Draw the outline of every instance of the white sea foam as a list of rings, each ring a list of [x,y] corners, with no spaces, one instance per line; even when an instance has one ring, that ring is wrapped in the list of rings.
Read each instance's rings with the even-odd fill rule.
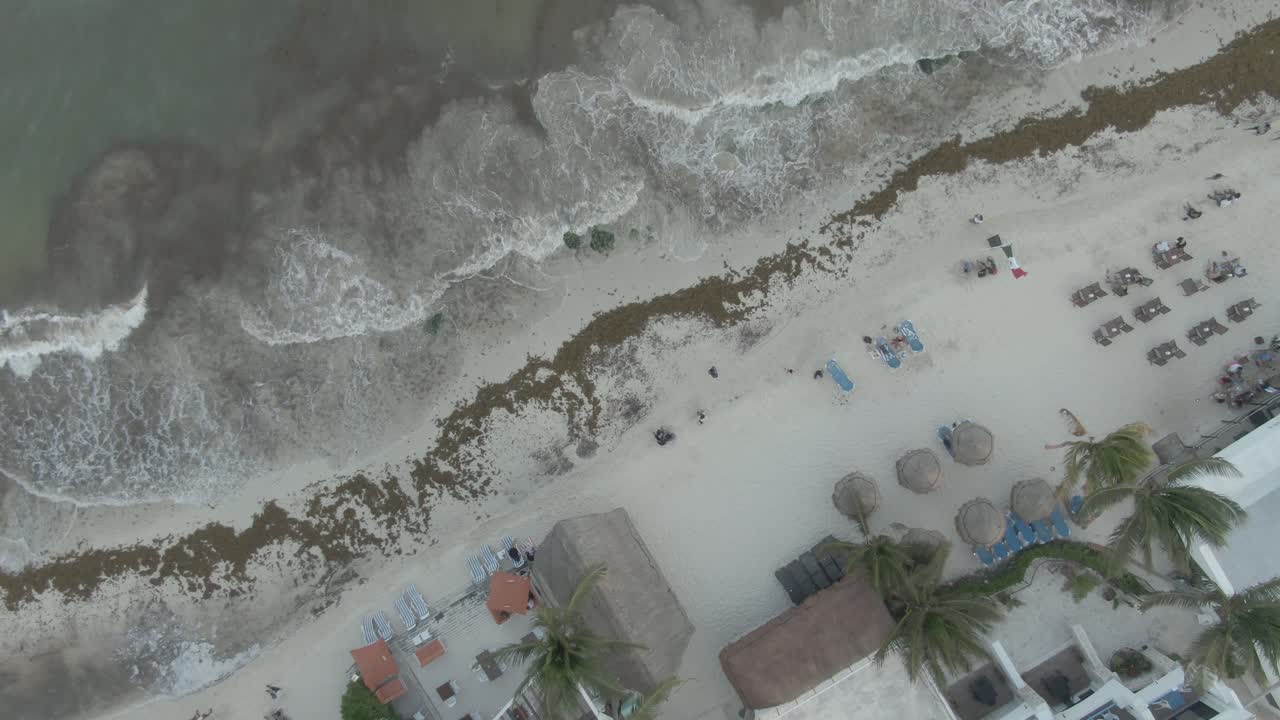
[[[89,360],[95,360],[105,352],[116,350],[132,331],[142,323],[146,315],[147,289],[145,285],[134,298],[127,302],[79,315],[67,315],[35,309],[26,309],[13,313],[0,311],[0,367],[7,367],[20,378],[27,378],[40,365],[42,358],[55,353],[72,353]]]
[[[276,249],[275,262],[261,302],[244,304],[241,315],[242,328],[259,341],[271,345],[308,343],[376,332],[391,332],[425,320],[430,302],[412,292],[400,294],[372,276],[363,261],[329,243],[320,231],[302,228],[288,230],[285,239]]]
[[[179,697],[195,692],[217,682],[249,662],[260,652],[260,647],[256,644],[241,652],[229,657],[218,657],[212,644],[198,641],[187,641],[180,644],[177,655],[162,683],[155,689],[162,694]]]

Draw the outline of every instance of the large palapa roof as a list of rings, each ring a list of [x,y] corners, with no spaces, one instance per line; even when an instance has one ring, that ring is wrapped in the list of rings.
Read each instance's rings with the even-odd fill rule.
[[[720,654],[722,668],[745,705],[753,709],[763,709],[787,703],[879,649],[895,625],[879,594],[860,572],[847,576],[831,587],[812,596],[799,606],[788,610],[723,649]]]
[[[579,606],[588,627],[603,637],[643,645],[646,650],[629,650],[613,656],[608,667],[627,688],[647,693],[662,681],[677,675],[682,657],[693,631],[692,623],[623,508],[609,512],[576,517],[558,522],[537,550],[534,571],[541,589],[549,593],[561,604],[567,602],[580,580],[593,565],[604,564],[608,570],[606,576]]]

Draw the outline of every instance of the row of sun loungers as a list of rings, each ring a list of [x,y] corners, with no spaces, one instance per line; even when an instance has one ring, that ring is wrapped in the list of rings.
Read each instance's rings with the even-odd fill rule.
[[[1205,321],[1197,324],[1187,332],[1187,336],[1190,341],[1197,345],[1202,346],[1215,335],[1225,334],[1228,328],[1217,321],[1215,316]]]
[[[409,584],[401,596],[394,600],[394,606],[406,630],[411,632],[419,623],[424,623],[431,617],[428,605],[414,584]],[[379,611],[362,619],[362,634],[366,645],[372,644],[379,638],[389,641],[394,637],[391,624],[384,611]]]
[[[501,544],[503,551],[501,558],[490,545],[483,545],[479,555],[470,556],[467,561],[473,584],[482,585],[488,577],[498,571],[503,560],[510,563],[512,569],[516,570],[525,566],[528,558],[533,552],[534,547],[532,541],[527,539],[517,544],[510,535],[501,538]]]
[[[1039,543],[1046,543],[1055,539],[1055,532],[1057,537],[1066,538],[1071,534],[1070,528],[1060,507],[1055,507],[1048,518],[1028,522],[1012,512],[1008,514],[1005,537],[990,547],[974,547],[973,552],[983,565],[989,567],[1012,556],[1023,549]]]

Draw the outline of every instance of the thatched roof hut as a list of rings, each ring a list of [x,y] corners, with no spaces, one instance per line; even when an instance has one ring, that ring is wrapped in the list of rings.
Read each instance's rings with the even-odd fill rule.
[[[619,508],[609,512],[570,518],[557,523],[537,550],[534,572],[539,588],[562,605],[571,596],[578,582],[593,565],[603,563],[607,568],[607,575],[582,602],[581,609],[587,626],[604,637],[643,645],[647,650],[627,650],[613,657],[607,667],[628,689],[649,693],[658,683],[678,674],[681,659],[694,629],[681,605],[624,509]]]
[[[992,433],[985,427],[966,420],[960,423],[952,431],[952,455],[957,462],[968,465],[979,465],[988,463],[992,457],[994,446],[994,439]]]
[[[1020,481],[1015,484],[1011,490],[1010,503],[1012,510],[1024,520],[1029,522],[1038,520],[1048,517],[1057,504],[1057,499],[1053,490],[1045,480],[1038,478]]]
[[[931,550],[947,544],[947,538],[939,531],[920,528],[910,528],[903,536],[900,542],[905,545],[920,546]]]
[[[793,700],[859,660],[876,652],[892,630],[894,622],[880,596],[860,572],[847,576],[829,588],[812,596],[799,606],[789,609],[723,649],[720,654],[721,667],[745,705],[753,710],[773,707]]]
[[[833,490],[832,501],[837,510],[847,517],[856,520],[860,518],[865,519],[878,509],[880,502],[880,494],[876,482],[858,472],[852,472],[840,479],[835,485]]]
[[[918,493],[928,493],[938,488],[942,480],[942,472],[941,465],[935,453],[928,449],[917,449],[906,454],[897,463],[897,472],[900,485]]]
[[[961,537],[974,546],[991,546],[1000,540],[1005,534],[1006,523],[1003,515],[991,502],[983,498],[978,498],[965,503],[958,512],[956,519],[956,528]]]

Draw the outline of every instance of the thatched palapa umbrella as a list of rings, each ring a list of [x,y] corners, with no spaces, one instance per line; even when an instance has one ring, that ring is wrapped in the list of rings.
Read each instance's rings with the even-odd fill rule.
[[[942,479],[942,471],[940,463],[937,457],[930,449],[917,449],[908,453],[897,462],[897,471],[899,484],[915,492],[923,494],[931,492],[940,486]]]
[[[880,502],[880,494],[875,481],[857,472],[852,472],[837,481],[833,490],[832,501],[837,510],[853,520],[865,519],[878,509]]]
[[[927,549],[932,550],[947,544],[947,538],[939,531],[920,528],[911,528],[903,536],[900,544],[915,546]]]
[[[968,465],[979,465],[988,463],[993,453],[994,443],[993,436],[989,430],[983,426],[966,420],[960,423],[953,429],[952,438],[952,456],[958,462]]]
[[[1004,537],[1006,524],[1002,514],[989,500],[978,498],[963,504],[956,517],[956,528],[961,537],[974,546],[990,547]]]
[[[1057,501],[1053,490],[1045,480],[1038,478],[1019,481],[1011,490],[1010,504],[1014,512],[1024,520],[1029,522],[1039,520],[1049,516],[1056,505]]]

